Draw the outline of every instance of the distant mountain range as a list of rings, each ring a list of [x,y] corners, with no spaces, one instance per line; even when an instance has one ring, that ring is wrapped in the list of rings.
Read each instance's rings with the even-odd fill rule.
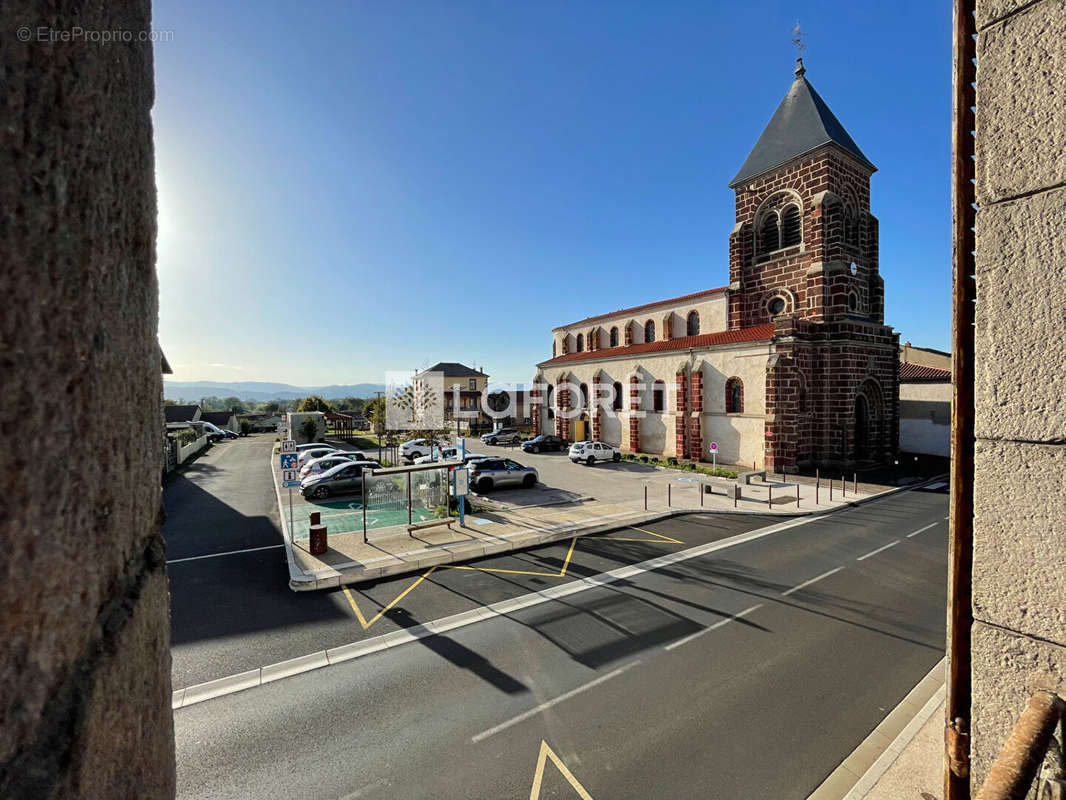
[[[243,401],[293,400],[316,394],[326,400],[350,397],[373,398],[378,391],[385,392],[384,384],[363,383],[351,385],[337,385],[302,387],[279,383],[249,381],[239,382],[217,382],[209,381],[187,382],[164,380],[164,395],[166,399],[175,400],[183,399],[194,402],[206,397],[236,397]]]

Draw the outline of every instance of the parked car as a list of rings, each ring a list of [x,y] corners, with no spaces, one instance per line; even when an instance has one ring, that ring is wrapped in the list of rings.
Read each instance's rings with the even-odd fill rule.
[[[299,452],[297,464],[301,468],[309,461],[329,455],[340,454],[344,454],[352,451],[343,450],[331,445],[327,445],[316,448],[309,449]]]
[[[297,445],[297,452],[301,453],[305,450],[326,447],[336,447],[324,442],[311,442]]]
[[[480,493],[485,493],[499,487],[516,486],[531,488],[536,485],[539,476],[534,468],[524,466],[510,459],[487,458],[470,463],[470,483],[474,490]]]
[[[515,428],[504,428],[485,434],[481,438],[482,442],[489,445],[518,444],[521,440],[521,435]]]
[[[226,438],[224,431],[208,421],[201,422],[205,434],[207,435],[210,442],[216,442]]]
[[[612,461],[617,462],[621,460],[621,452],[616,448],[602,442],[583,441],[575,443],[570,447],[568,454],[570,460],[576,463],[583,462],[590,466],[599,461]]]
[[[568,442],[562,438],[552,435],[540,435],[521,443],[521,449],[525,452],[536,453],[550,451],[557,452],[566,450],[568,446]]]
[[[301,478],[314,474],[318,474],[342,463],[357,462],[378,463],[373,459],[368,458],[356,451],[349,452],[335,452],[322,457],[311,460],[304,464],[300,471]]]
[[[431,455],[433,445],[425,439],[415,439],[401,444],[400,449],[401,456],[406,459],[412,460],[425,456]]]
[[[353,462],[339,464],[324,472],[304,478],[301,483],[301,493],[304,497],[322,500],[332,496],[356,493],[361,490],[363,471],[378,468],[378,464],[371,462]]]
[[[239,434],[233,431],[226,429],[222,429],[223,436],[228,439],[235,439],[239,438]]]
[[[449,446],[442,448],[434,448],[432,453],[428,455],[418,457],[413,460],[413,464],[435,463],[439,461],[448,461],[457,460],[459,451],[457,447]]]

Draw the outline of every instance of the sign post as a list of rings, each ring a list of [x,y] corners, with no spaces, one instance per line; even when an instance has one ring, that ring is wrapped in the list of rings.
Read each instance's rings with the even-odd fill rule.
[[[718,450],[718,443],[713,441],[709,443],[709,448],[712,454],[712,467],[714,471],[717,471],[716,459]]]
[[[461,528],[465,526],[465,498],[469,489],[469,470],[464,466],[457,467],[452,470],[453,491],[454,495],[457,499],[459,507],[460,524]]]
[[[281,442],[280,457],[280,462],[282,477],[282,486],[288,489],[289,511],[289,535],[291,543],[295,545],[293,512],[292,487],[300,485],[296,442],[290,438]]]

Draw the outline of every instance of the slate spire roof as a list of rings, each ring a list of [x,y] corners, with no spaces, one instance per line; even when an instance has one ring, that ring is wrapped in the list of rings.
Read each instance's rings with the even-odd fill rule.
[[[829,143],[834,143],[874,171],[876,168],[863,153],[804,75],[806,71],[801,59],[797,59],[794,81],[742,167],[730,184],[730,188],[735,188],[743,182],[769,171]]]

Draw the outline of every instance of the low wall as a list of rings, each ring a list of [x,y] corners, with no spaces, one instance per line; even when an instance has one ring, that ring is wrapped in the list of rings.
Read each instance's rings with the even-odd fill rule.
[[[177,463],[180,464],[204,448],[208,442],[208,437],[204,435],[188,445],[179,445]]]

